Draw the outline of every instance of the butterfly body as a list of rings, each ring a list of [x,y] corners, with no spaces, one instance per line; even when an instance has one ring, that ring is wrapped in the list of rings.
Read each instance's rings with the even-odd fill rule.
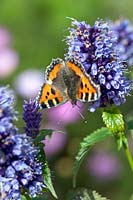
[[[57,58],[53,60],[51,64],[47,68],[45,74],[45,82],[41,89],[40,93],[38,97],[38,101],[40,108],[50,108],[64,103],[69,100],[71,100],[72,105],[76,105],[77,100],[84,102],[96,101],[100,96],[100,87],[93,82],[88,74],[86,73],[82,64],[73,58],[68,58],[65,63],[62,59]]]
[[[79,76],[75,76],[73,71],[65,67],[64,68],[62,71],[62,74],[64,82],[66,87],[66,91],[69,98],[70,99],[71,99],[72,106],[73,105],[75,105],[77,100],[76,96],[78,87],[77,87],[79,84],[80,77]]]

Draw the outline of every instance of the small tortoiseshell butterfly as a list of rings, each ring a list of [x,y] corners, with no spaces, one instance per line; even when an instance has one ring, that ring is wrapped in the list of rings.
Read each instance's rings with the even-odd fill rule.
[[[51,63],[47,68],[45,74],[45,82],[41,88],[39,95],[37,98],[38,104],[39,102],[39,107],[44,109],[54,107],[64,103],[69,100],[71,100],[72,105],[76,105],[77,100],[81,101],[82,102],[87,102],[96,101],[100,96],[100,86],[94,83],[89,75],[86,73],[84,68],[82,64],[78,61],[71,57],[72,58],[67,58],[65,62],[61,59],[57,58],[58,59],[53,59]]]

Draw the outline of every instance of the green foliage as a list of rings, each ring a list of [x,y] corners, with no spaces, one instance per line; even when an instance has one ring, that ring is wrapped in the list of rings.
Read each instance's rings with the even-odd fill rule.
[[[49,200],[48,197],[49,196],[43,195],[35,198],[32,198],[32,200]]]
[[[124,125],[123,116],[118,109],[119,108],[114,107],[116,108],[113,108],[109,110],[109,109],[104,111],[102,115],[103,120],[106,126],[107,127],[115,134],[120,133],[118,132],[123,132],[124,130]]]
[[[26,195],[21,195],[21,199],[24,200],[49,200],[47,195],[46,194],[44,195],[39,196],[34,198],[30,198],[29,196],[25,194]]]
[[[74,170],[73,185],[75,188],[76,184],[76,177],[80,166],[84,158],[88,152],[90,148],[94,146],[96,143],[101,141],[104,140],[110,136],[112,136],[112,132],[107,128],[106,128],[102,127],[104,128],[98,129],[83,139],[84,140],[80,143],[80,147],[75,160],[74,166]]]
[[[51,136],[52,132],[52,130],[44,129],[43,129],[39,131],[39,135],[37,135],[37,136],[34,140],[35,145],[36,144],[39,143],[44,140],[47,135]]]
[[[21,199],[23,200],[27,200],[27,198],[23,195],[21,195]]]
[[[131,114],[130,112],[126,118],[127,126],[128,131],[129,130],[132,130],[133,128],[133,112],[131,112]]]
[[[133,200],[133,194],[132,194],[129,200]]]
[[[111,130],[115,137],[117,141],[118,149],[119,150],[123,147],[127,158],[132,171],[133,171],[133,159],[128,146],[128,142],[124,132],[125,131],[124,128],[124,123],[123,116],[120,112],[118,108],[115,107],[115,108],[109,110],[109,109],[104,111],[102,115],[103,120],[106,126]]]
[[[45,157],[44,148],[44,143],[43,145],[42,140],[44,140],[46,135],[50,135],[52,134],[52,130],[41,130],[38,136],[36,137],[38,138],[35,138],[34,142],[39,149],[39,153],[38,158],[40,161],[40,162],[44,163],[43,166],[42,171],[43,169],[44,184],[45,182],[46,186],[51,193],[56,199],[57,197],[57,195],[56,194],[52,183],[50,170],[47,162]]]
[[[52,183],[50,170],[47,162],[45,158],[44,149],[44,144],[40,143],[42,144],[39,144],[40,153],[39,155],[39,159],[43,164],[44,162],[43,167],[43,172],[44,182],[46,185],[46,186],[51,193],[56,199],[57,197],[57,195],[56,194]]]
[[[44,169],[44,180],[47,187],[53,196],[57,199],[57,195],[56,194],[52,183],[50,170],[48,166],[48,164],[49,163],[45,162]]]
[[[95,191],[91,191],[85,188],[80,188],[69,192],[69,194],[67,196],[67,200],[80,200],[78,199],[87,200],[108,200],[107,198],[103,197]]]
[[[124,124],[123,115],[121,114],[119,109],[115,107],[111,109],[106,109],[102,114],[103,122],[105,123],[106,127],[108,127],[113,133],[116,138],[118,147],[118,150],[120,150],[124,144],[125,146],[129,145],[127,144],[127,140],[125,136],[124,135]]]
[[[119,109],[115,107],[115,108],[110,109],[106,109],[102,114],[102,117],[105,124],[112,132],[114,135],[117,141],[118,149],[119,151],[122,147],[123,146],[124,148],[128,148],[128,143],[124,133],[124,124],[123,115],[121,114]]]
[[[127,123],[128,127],[128,130],[132,130],[133,128],[133,119],[131,121],[130,119]]]

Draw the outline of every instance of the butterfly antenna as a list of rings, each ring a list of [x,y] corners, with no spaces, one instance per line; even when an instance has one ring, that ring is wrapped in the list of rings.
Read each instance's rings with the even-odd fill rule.
[[[60,125],[60,124],[63,120],[67,113],[71,111],[69,110],[74,108],[73,107],[71,108],[68,109],[68,108],[65,109],[63,114],[61,115],[63,115],[61,119],[56,123],[59,125]],[[80,106],[76,104],[77,108],[78,109],[76,109],[78,113],[85,123],[87,123],[87,119],[86,121],[85,118],[82,114],[79,109],[83,108],[81,107]]]
[[[85,123],[87,123],[87,119],[86,121],[85,118],[82,114],[79,109],[81,107],[77,106],[77,111],[82,119],[83,119]]]
[[[77,107],[77,111],[83,120],[85,120],[85,118],[79,110]]]

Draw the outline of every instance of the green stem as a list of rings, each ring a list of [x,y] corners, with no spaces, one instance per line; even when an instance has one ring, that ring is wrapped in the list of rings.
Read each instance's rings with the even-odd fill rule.
[[[117,138],[117,142],[118,140],[119,142],[118,148],[120,149],[122,146],[124,150],[129,164],[132,171],[133,173],[133,158],[129,149],[128,141],[124,133],[119,133],[119,138]]]
[[[124,133],[122,134],[121,135],[121,140],[123,145],[122,145],[126,155],[128,161],[131,169],[133,173],[133,158],[129,149],[128,141]]]
[[[133,159],[131,154],[129,148],[124,146],[125,153],[129,163],[130,167],[133,173]]]

